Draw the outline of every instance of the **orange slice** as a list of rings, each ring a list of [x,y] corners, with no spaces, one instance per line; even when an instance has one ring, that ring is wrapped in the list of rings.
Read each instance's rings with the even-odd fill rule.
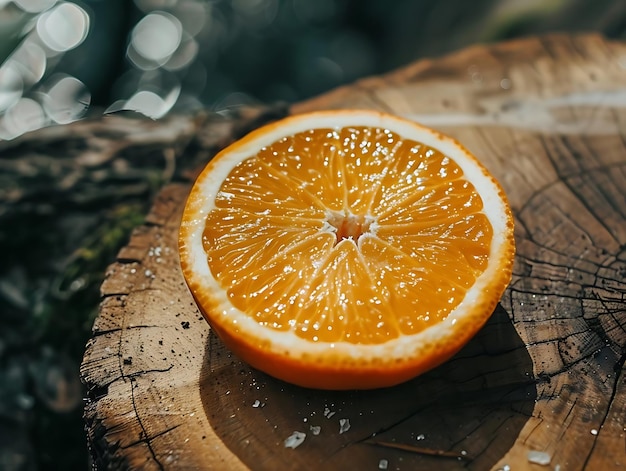
[[[205,168],[193,186],[185,207],[180,232],[180,255],[183,275],[203,315],[225,344],[244,361],[277,378],[306,387],[329,389],[376,388],[398,384],[437,366],[458,351],[485,324],[510,281],[514,254],[513,219],[502,188],[474,156],[453,140],[410,121],[372,111],[330,111],[293,116],[257,130],[220,152]]]

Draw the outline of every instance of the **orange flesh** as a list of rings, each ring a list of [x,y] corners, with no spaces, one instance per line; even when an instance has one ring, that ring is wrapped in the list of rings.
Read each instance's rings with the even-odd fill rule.
[[[482,211],[482,200],[455,163],[437,150],[382,129],[362,127],[320,129],[304,132],[282,139],[237,165],[224,181],[215,199],[215,207],[207,217],[203,241],[211,272],[227,293],[233,305],[267,327],[278,330],[293,330],[299,337],[316,342],[345,342],[359,344],[378,344],[401,336],[414,334],[442,320],[456,307],[487,265],[493,229]]]

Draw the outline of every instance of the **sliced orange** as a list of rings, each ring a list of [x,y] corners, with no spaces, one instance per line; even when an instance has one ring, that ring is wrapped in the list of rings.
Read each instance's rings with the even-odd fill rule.
[[[513,219],[502,188],[477,159],[455,141],[418,124],[383,113],[359,110],[322,112],[293,116],[256,130],[219,153],[201,173],[188,196],[180,231],[181,268],[194,299],[212,328],[234,353],[257,369],[286,381],[307,387],[330,389],[357,389],[393,386],[435,367],[455,354],[486,322],[511,279],[514,252]]]

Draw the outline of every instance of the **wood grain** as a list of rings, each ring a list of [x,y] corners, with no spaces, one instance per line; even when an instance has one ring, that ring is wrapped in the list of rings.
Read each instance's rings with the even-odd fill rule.
[[[191,469],[383,469],[506,469],[617,470],[626,467],[625,429],[626,383],[623,373],[626,351],[626,46],[594,35],[573,36],[555,35],[494,45],[473,47],[440,59],[421,61],[388,75],[366,79],[292,107],[294,113],[331,108],[374,108],[414,119],[457,138],[483,161],[505,188],[515,213],[518,250],[513,280],[488,324],[455,358],[435,370],[396,388],[365,392],[330,392],[302,389],[278,381],[252,369],[230,354],[211,332],[194,305],[180,274],[176,249],[177,227],[189,184],[168,185],[160,194],[145,225],[139,228],[107,272],[101,309],[82,364],[82,377],[90,391],[86,412],[89,440],[100,468]],[[283,443],[295,431],[307,433],[304,442],[296,449],[286,448]]]

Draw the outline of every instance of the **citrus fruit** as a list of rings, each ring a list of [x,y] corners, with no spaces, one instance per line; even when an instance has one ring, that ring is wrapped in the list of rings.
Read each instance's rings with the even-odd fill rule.
[[[182,273],[204,317],[229,349],[252,366],[282,380],[308,387],[327,389],[360,389],[393,386],[435,367],[456,353],[486,322],[511,279],[514,252],[513,219],[502,188],[479,161],[454,140],[410,121],[374,111],[346,110],[295,115],[256,130],[220,152],[202,171],[188,195],[181,223],[179,242]]]

